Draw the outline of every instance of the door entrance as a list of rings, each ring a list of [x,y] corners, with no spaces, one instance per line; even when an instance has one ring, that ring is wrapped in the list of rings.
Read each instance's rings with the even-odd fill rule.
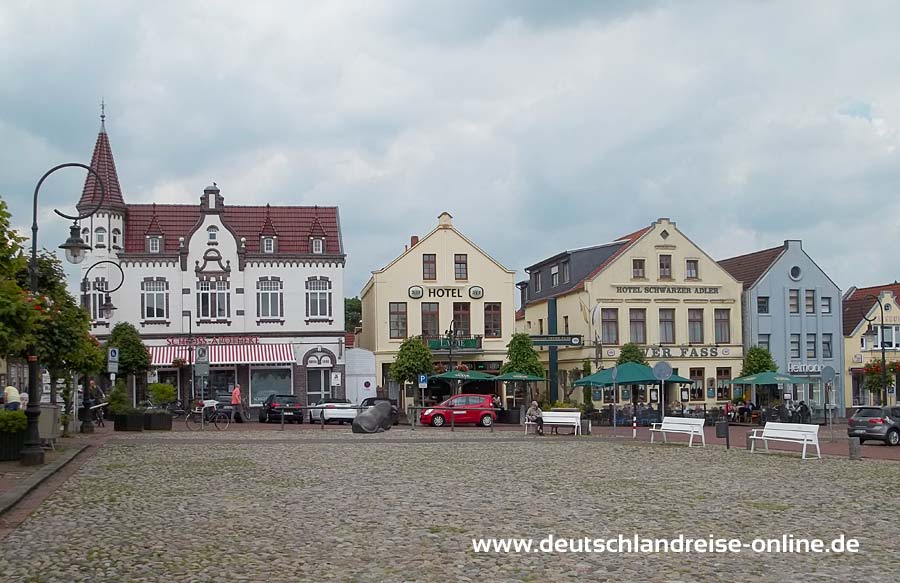
[[[323,400],[332,396],[330,383],[331,379],[331,369],[323,368],[307,369],[307,405],[313,405]]]

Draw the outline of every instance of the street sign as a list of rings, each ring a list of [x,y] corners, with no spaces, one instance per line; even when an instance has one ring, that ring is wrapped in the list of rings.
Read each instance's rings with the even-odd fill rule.
[[[204,346],[197,346],[195,349],[195,362],[198,364],[205,363],[209,363],[208,347]]]
[[[113,374],[117,374],[118,372],[118,364],[120,364],[116,361],[108,361],[107,372]]]
[[[662,361],[656,363],[653,367],[653,371],[654,377],[658,380],[663,381],[667,380],[671,377],[673,373],[673,368],[668,362]]]
[[[208,376],[210,368],[209,366],[209,362],[196,362],[194,366],[194,372],[195,376]]]
[[[532,335],[530,337],[534,346],[574,346],[578,347],[583,345],[583,335],[560,335]]]
[[[340,372],[332,372],[331,375],[331,386],[341,386],[342,376]]]
[[[421,389],[426,389],[428,385],[428,376],[424,374],[420,374],[419,376],[418,374],[418,388]]]
[[[114,347],[108,348],[108,362],[114,362],[118,363],[119,359],[119,349]]]
[[[831,365],[827,365],[821,369],[821,375],[822,379],[826,382],[831,382],[835,379],[836,373],[835,369]]]

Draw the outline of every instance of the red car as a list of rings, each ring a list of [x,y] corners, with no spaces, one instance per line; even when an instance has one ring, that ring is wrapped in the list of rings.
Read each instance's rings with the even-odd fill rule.
[[[492,395],[461,394],[452,397],[436,406],[422,410],[420,417],[420,424],[439,427],[449,424],[452,415],[455,425],[468,423],[481,425],[488,428],[496,421],[497,415],[496,411],[486,409],[492,408]]]

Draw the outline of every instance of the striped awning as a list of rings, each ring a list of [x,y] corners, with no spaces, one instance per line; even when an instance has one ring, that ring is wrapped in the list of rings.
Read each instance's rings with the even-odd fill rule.
[[[208,345],[209,359],[211,365],[247,364],[290,364],[295,362],[294,352],[292,344],[253,344],[249,345]],[[179,359],[190,365],[192,361],[192,350],[186,346],[152,346],[148,348],[150,353],[152,366],[172,366],[173,361]]]

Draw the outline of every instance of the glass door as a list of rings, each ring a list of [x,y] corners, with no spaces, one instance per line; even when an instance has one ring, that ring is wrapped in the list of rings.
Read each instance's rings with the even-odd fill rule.
[[[331,387],[330,383],[331,377],[331,369],[322,368],[320,369],[307,369],[307,405],[313,405],[324,399],[331,397]]]

